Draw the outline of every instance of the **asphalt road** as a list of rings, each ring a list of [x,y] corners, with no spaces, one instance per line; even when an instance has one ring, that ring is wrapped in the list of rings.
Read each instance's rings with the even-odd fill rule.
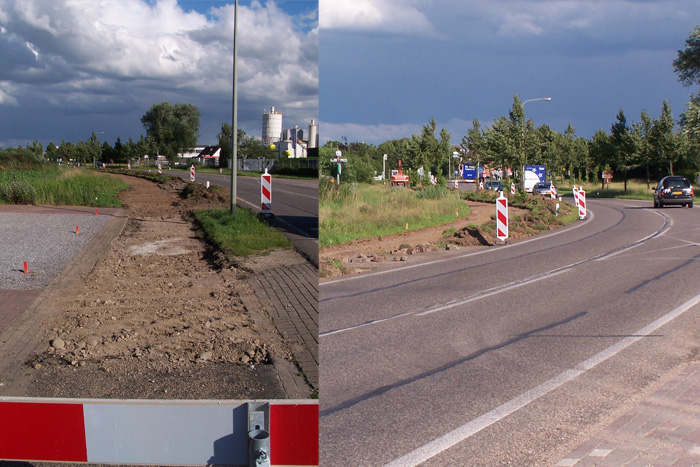
[[[663,377],[700,352],[700,247],[700,209],[674,208],[652,209],[649,202],[618,200],[588,200],[589,217],[561,230],[504,246],[427,255],[419,263],[320,284],[321,465],[381,465],[553,465],[659,383]]]
[[[312,180],[275,178],[273,174],[272,185],[271,211],[274,215],[275,226],[284,232],[287,237],[298,251],[308,258],[312,263],[318,266],[318,180]],[[238,176],[237,181],[237,198],[248,207],[256,211],[261,209],[261,200],[260,177]],[[208,181],[213,184],[225,187],[230,190],[231,178],[227,175],[196,173],[195,181],[204,184]],[[164,171],[165,173],[189,180],[190,172],[176,171]]]

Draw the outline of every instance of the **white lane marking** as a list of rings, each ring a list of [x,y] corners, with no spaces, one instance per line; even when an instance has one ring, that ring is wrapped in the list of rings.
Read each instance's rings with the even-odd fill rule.
[[[396,319],[414,316],[423,316],[442,311],[505,292],[546,279],[569,271],[580,265],[593,261],[599,261],[616,255],[621,251],[626,251],[666,232],[670,225],[665,222],[656,232],[636,241],[612,251],[578,261],[522,279],[479,291],[457,298],[418,309],[379,319],[371,320],[359,324],[324,332],[319,332],[319,338],[325,337],[382,323]]]
[[[531,403],[612,357],[643,338],[650,335],[666,324],[700,303],[700,293],[683,304],[629,336],[545,382],[531,389],[486,413],[385,465],[385,467],[410,467],[415,466],[435,456],[493,424],[512,414],[521,408]]]

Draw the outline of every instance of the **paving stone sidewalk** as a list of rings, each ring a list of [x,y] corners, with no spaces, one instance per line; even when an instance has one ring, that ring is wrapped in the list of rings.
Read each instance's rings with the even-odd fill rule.
[[[268,310],[275,326],[286,341],[290,343],[296,360],[312,388],[318,390],[318,282],[318,270],[310,262],[268,270],[253,277],[249,281],[263,300],[268,302]]]
[[[668,381],[659,389],[620,417],[590,440],[580,446],[555,465],[559,467],[584,466],[616,467],[627,466],[700,466],[700,363],[691,363],[685,369]]]

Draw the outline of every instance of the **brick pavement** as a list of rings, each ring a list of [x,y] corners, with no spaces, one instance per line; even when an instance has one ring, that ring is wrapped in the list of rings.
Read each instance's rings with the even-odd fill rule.
[[[267,302],[267,308],[275,326],[283,337],[292,347],[295,359],[312,387],[318,391],[318,270],[310,262],[268,270],[253,277],[249,281],[261,299]]]
[[[575,467],[597,466],[601,467],[636,466],[700,466],[700,363],[691,363],[682,371],[670,379],[659,389],[580,446],[555,465],[559,467]]]

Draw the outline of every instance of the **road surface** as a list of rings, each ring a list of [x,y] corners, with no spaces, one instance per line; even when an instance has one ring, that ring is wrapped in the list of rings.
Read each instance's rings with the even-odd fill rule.
[[[321,465],[353,465],[430,466],[461,465],[553,465],[653,387],[664,375],[698,354],[700,329],[700,209],[677,208],[651,209],[651,202],[588,199],[589,217],[560,230],[508,245],[428,255],[419,263],[320,284]]]
[[[273,174],[272,187],[271,210],[275,217],[275,226],[282,230],[297,250],[305,256],[318,267],[318,180],[276,178]],[[261,206],[260,177],[238,176],[237,181],[237,198],[243,202],[246,207],[259,211]],[[196,173],[196,182],[204,184],[208,181],[213,184],[225,187],[230,190],[231,179],[229,175]],[[189,180],[190,172],[176,171],[163,171],[165,173]]]

